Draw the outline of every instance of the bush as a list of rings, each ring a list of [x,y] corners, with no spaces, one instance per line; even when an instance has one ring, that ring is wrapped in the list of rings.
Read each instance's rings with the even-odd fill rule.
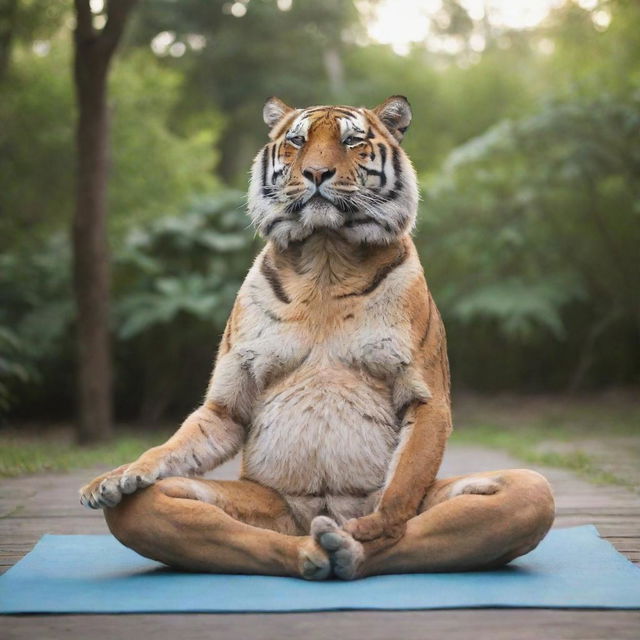
[[[172,413],[188,410],[203,393],[217,345],[235,296],[257,247],[244,212],[242,195],[236,192],[221,192],[198,200],[183,215],[165,217],[132,229],[114,246],[113,331],[116,350],[116,401],[120,416],[128,418],[138,416],[147,421],[157,421],[168,411]],[[73,307],[69,278],[69,257],[66,236],[49,238],[37,251],[26,254],[11,253],[3,256],[0,266],[0,288],[3,303],[0,307],[0,412],[6,412],[10,405],[22,416],[34,415],[29,398],[38,397],[37,416],[68,416],[72,410]]]
[[[637,248],[640,244],[640,101],[603,98],[596,100],[578,100],[549,104],[532,116],[515,121],[506,121],[452,152],[441,172],[427,183],[419,233],[427,268],[452,335],[451,348],[461,380],[470,386],[552,388],[637,381],[640,293],[634,282],[640,267]],[[635,349],[624,349],[623,344],[635,344]]]

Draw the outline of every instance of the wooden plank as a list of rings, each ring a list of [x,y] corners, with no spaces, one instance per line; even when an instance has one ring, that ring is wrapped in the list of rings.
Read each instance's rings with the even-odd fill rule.
[[[397,638],[407,639],[431,637],[448,639],[529,640],[544,638],[583,640],[607,638],[613,640],[637,639],[640,626],[640,612],[532,610],[504,610],[380,612],[340,612],[300,614],[186,615],[68,616],[24,616],[4,618],[3,639],[91,637],[96,640],[124,637],[133,634],[161,640],[183,636],[192,639],[239,637],[250,640],[339,637],[343,640],[366,638],[370,640]],[[107,533],[107,528],[101,513],[83,509],[78,504],[77,488],[102,471],[96,469],[69,474],[51,474],[4,480],[0,492],[0,522],[0,574],[25,554],[44,533]],[[600,534],[633,561],[640,562],[640,496],[620,487],[593,486],[563,470],[535,468],[549,478],[555,488],[557,507],[556,527],[595,523]],[[448,450],[442,476],[457,475],[481,470],[521,467],[521,463],[500,452],[466,447]],[[234,460],[208,477],[237,478],[238,461]]]
[[[603,640],[637,640],[640,626],[640,613],[616,611],[502,610],[411,611],[407,612],[330,612],[295,614],[224,614],[93,616],[22,616],[5,619],[4,639],[9,640],[23,640],[27,638],[90,638],[94,640],[110,640],[129,636],[169,640],[182,637],[197,640],[241,638],[245,640],[323,640],[329,637],[344,640],[395,640],[423,640],[430,638],[453,640],[548,640]]]
[[[630,537],[623,537],[611,536],[603,537],[612,544],[617,545],[626,546],[629,550],[640,551],[640,532],[638,536]]]

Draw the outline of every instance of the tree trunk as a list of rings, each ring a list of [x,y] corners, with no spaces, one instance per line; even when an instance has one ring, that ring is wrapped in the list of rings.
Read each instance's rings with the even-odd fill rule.
[[[110,278],[109,257],[106,222],[107,218],[106,195],[108,164],[109,117],[106,102],[106,63],[80,44],[76,49],[75,70],[78,112],[77,135],[77,165],[76,205],[73,227],[74,282],[77,310],[78,354],[78,439],[86,443],[111,437],[111,371],[108,323]]]
[[[0,82],[4,79],[8,72],[10,61],[12,44],[15,30],[18,4],[18,0],[0,0]]]
[[[76,132],[77,162],[76,204],[72,230],[74,288],[77,316],[77,359],[78,403],[77,436],[80,442],[94,442],[110,438],[112,434],[112,382],[109,331],[110,269],[107,226],[107,191],[109,156],[109,113],[107,103],[107,82],[109,65],[121,36],[133,0],[112,0],[108,4],[106,26],[98,33],[94,29],[88,0],[75,0],[77,23],[75,32],[74,75],[78,116]]]

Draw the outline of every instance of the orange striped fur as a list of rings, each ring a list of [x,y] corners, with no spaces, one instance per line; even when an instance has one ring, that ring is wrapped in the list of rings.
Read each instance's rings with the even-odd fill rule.
[[[168,442],[147,452],[137,462],[96,479],[82,490],[82,502],[93,507],[116,505],[122,496],[166,476],[200,475],[242,450],[243,478],[276,490],[286,500],[299,527],[307,532],[312,518],[326,513],[348,527],[357,539],[368,540],[382,535],[397,536],[408,519],[417,514],[420,503],[436,476],[451,427],[447,354],[443,324],[429,291],[410,232],[416,216],[417,190],[415,174],[399,143],[410,120],[409,105],[396,95],[375,110],[339,106],[292,109],[273,98],[265,106],[265,119],[271,127],[271,140],[254,161],[249,199],[250,216],[268,242],[251,268],[239,292],[223,336],[205,400]]]

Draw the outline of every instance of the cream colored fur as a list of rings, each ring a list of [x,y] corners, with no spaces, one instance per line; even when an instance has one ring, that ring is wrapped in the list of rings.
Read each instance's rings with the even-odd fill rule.
[[[255,222],[268,241],[243,282],[227,325],[203,405],[191,414],[172,438],[142,455],[138,460],[99,477],[81,489],[81,503],[103,509],[114,535],[139,552],[176,566],[206,570],[275,573],[321,579],[333,574],[346,579],[399,567],[406,570],[484,566],[510,559],[538,542],[551,524],[553,503],[546,481],[527,472],[509,471],[494,475],[435,481],[451,426],[448,365],[444,327],[428,289],[418,255],[408,233],[416,217],[417,190],[414,172],[399,143],[411,117],[407,102],[395,96],[375,110],[329,107],[294,110],[272,99],[265,109],[265,119],[272,127],[272,140],[255,160],[250,191],[250,209]],[[236,483],[217,483],[194,479],[242,451],[242,478]],[[521,510],[510,535],[498,531],[475,551],[474,529],[499,528],[499,518],[516,508]],[[460,524],[443,537],[452,544],[446,551],[430,546],[429,532],[450,530],[452,521]],[[437,553],[438,558],[412,557],[411,549]],[[534,497],[534,510],[524,507],[527,495]]]

